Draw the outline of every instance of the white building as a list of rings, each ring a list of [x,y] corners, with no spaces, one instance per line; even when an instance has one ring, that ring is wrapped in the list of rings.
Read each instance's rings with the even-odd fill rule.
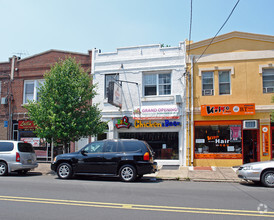
[[[155,152],[155,157],[159,165],[185,165],[185,127],[185,112],[184,114],[186,96],[185,77],[186,62],[185,59],[185,42],[179,44],[179,47],[161,47],[161,45],[152,45],[118,48],[116,52],[110,53],[101,53],[100,50],[94,49],[92,56],[92,66],[93,82],[98,85],[97,90],[98,95],[93,99],[93,103],[98,103],[102,113],[103,120],[108,122],[109,131],[104,136],[97,139],[110,138],[133,138],[147,141],[152,147]],[[115,82],[115,95],[116,103],[121,101],[121,108],[108,103],[108,89],[110,80]]]

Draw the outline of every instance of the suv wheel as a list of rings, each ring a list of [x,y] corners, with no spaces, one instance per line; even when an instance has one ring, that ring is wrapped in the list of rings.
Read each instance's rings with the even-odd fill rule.
[[[274,170],[271,170],[264,172],[262,176],[262,182],[265,186],[270,187],[274,187]]]
[[[72,168],[70,164],[66,163],[62,163],[58,166],[57,170],[57,174],[59,178],[64,179],[69,179],[72,175]]]
[[[119,176],[122,181],[127,182],[133,182],[136,178],[136,169],[131,165],[124,165],[120,168],[119,172]]]
[[[7,164],[4,162],[0,162],[0,176],[3,176],[7,174],[8,170]]]

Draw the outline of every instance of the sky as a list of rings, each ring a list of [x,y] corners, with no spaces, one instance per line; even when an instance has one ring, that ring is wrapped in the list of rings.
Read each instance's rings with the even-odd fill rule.
[[[23,58],[54,49],[82,53],[86,53],[94,48],[101,49],[102,52],[115,52],[117,48],[140,45],[161,44],[176,46],[185,39],[189,39],[190,21],[190,0],[11,0],[0,0],[0,62],[7,62],[14,54]],[[219,35],[234,31],[238,31],[261,34],[274,35],[274,0],[240,0],[239,4]],[[226,20],[237,0],[193,0],[192,7],[192,24],[191,39],[195,42],[213,37]]]

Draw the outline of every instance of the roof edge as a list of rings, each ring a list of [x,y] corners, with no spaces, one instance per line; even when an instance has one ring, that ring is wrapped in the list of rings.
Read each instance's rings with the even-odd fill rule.
[[[255,40],[265,41],[270,42],[274,42],[274,36],[270,35],[257,34],[245,32],[234,31],[221,35],[217,36],[213,41],[212,43],[215,43],[223,41],[228,39],[235,38],[241,38]],[[189,50],[189,46],[190,46],[191,49],[197,49],[197,48],[209,45],[213,38],[208,38],[210,39],[207,39],[190,44],[190,45],[186,45],[186,50]]]

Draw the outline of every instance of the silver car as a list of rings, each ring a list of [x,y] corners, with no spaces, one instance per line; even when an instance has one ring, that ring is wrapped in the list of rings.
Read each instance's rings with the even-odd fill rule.
[[[12,141],[0,140],[0,176],[2,176],[14,171],[16,171],[21,174],[25,174],[26,173],[32,169],[38,167],[36,155],[31,144],[22,142],[23,141]]]
[[[248,163],[243,165],[237,170],[237,174],[239,178],[246,180],[250,180],[256,183],[262,182],[261,183],[265,186],[270,187],[274,187],[274,160],[272,160],[270,161],[256,162],[252,163]]]

